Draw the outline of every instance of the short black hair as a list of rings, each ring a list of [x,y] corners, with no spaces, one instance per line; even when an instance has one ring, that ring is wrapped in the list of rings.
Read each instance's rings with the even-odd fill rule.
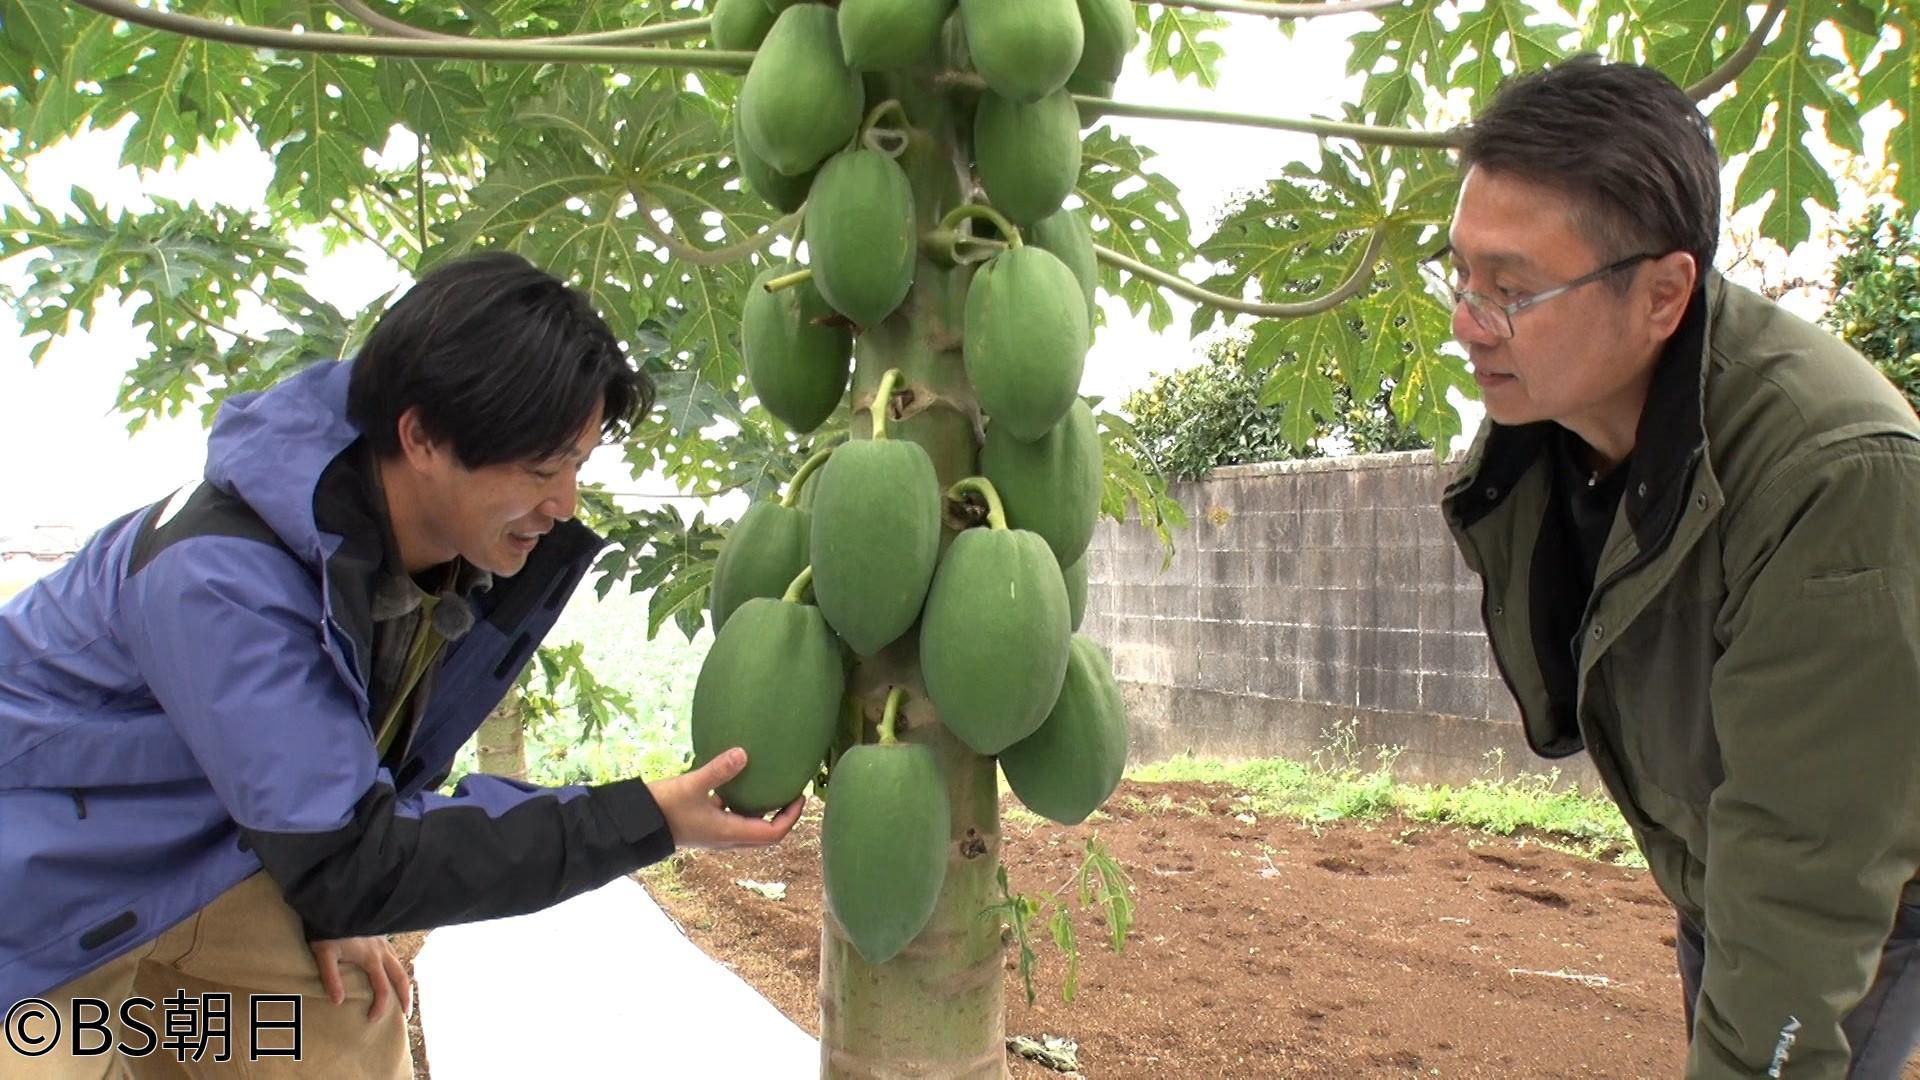
[[[1607,262],[1642,253],[1690,252],[1701,276],[1711,267],[1720,233],[1720,161],[1707,120],[1683,90],[1659,70],[1634,64],[1601,62],[1594,54],[1583,54],[1507,81],[1468,128],[1459,163],[1463,172],[1476,166],[1561,190],[1575,199],[1575,224]]]
[[[610,441],[624,437],[652,407],[655,391],[650,379],[632,365],[617,339],[584,295],[513,252],[483,251],[448,260],[429,271],[381,317],[354,362],[348,394],[348,414],[381,457],[399,454],[398,420],[408,408],[416,408],[428,436],[450,444],[457,459],[468,468],[549,457],[570,447],[598,405],[602,411],[602,434]]]

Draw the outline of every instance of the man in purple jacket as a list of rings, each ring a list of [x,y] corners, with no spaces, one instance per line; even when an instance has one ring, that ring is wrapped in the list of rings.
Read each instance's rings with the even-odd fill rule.
[[[515,255],[485,252],[431,271],[383,317],[354,361],[317,364],[269,390],[228,401],[213,427],[204,482],[110,524],[69,564],[0,608],[0,1007],[10,1007],[0,1049],[0,1076],[95,1077],[182,1057],[176,1014],[228,996],[233,1062],[253,1075],[409,1076],[407,975],[381,934],[539,910],[686,847],[773,844],[793,827],[799,800],[768,821],[726,813],[709,793],[745,765],[739,750],[678,778],[557,789],[470,775],[450,797],[436,793],[458,751],[505,693],[586,572],[603,541],[575,521],[577,471],[597,444],[620,437],[651,408],[653,390],[582,296]],[[251,996],[300,994],[300,1063],[275,1056],[248,1063]]]

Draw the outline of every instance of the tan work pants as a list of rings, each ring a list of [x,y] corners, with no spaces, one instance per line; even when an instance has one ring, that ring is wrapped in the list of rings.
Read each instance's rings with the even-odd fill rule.
[[[364,972],[352,965],[340,966],[347,998],[337,1006],[326,995],[300,921],[266,873],[255,873],[158,938],[42,996],[60,1023],[54,1050],[29,1058],[0,1038],[0,1075],[11,1080],[110,1080],[187,1077],[252,1078],[311,1077],[411,1080],[413,1074],[405,1015],[390,1004],[377,1021],[366,1019],[373,998]],[[83,1009],[80,1045],[85,1051],[108,1044],[117,1049],[95,1056],[74,1054],[74,1000],[85,998],[105,1002],[105,1010]],[[13,1017],[28,1036],[46,1039],[54,1030],[48,1017]],[[123,1023],[123,1005],[135,997],[154,1003],[125,1007],[135,1024]],[[299,1000],[297,1030],[292,998]],[[298,1036],[299,1057],[289,1056]]]

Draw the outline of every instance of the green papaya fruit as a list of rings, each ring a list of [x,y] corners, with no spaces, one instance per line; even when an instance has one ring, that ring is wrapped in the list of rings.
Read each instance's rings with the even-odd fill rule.
[[[1076,0],[1083,28],[1084,43],[1080,59],[1071,77],[1086,83],[1105,83],[1110,87],[1121,76],[1125,60],[1137,41],[1138,29],[1132,0]],[[1096,96],[1112,96],[1110,92]]]
[[[863,118],[864,95],[859,75],[847,67],[841,55],[835,11],[826,5],[805,3],[782,10],[755,55],[738,97],[737,117],[749,146],[773,169],[790,177],[808,173],[854,137]]]
[[[930,55],[939,41],[942,29],[955,5],[955,0],[841,0],[838,12],[838,24],[844,60],[856,71],[885,71],[913,66]]]
[[[1034,102],[1062,88],[1079,63],[1084,45],[1084,33],[1076,0],[959,0],[960,13],[973,65],[992,91],[1016,101]]]
[[[1086,555],[1081,557],[1063,569],[1063,576],[1067,590],[1069,602],[1071,628],[1076,631],[1080,629],[1085,613],[1088,588],[1088,572]]]
[[[1024,228],[1057,212],[1080,176],[1082,156],[1079,113],[1070,95],[1063,88],[1033,103],[1016,102],[990,91],[982,96],[973,123],[973,147],[977,174],[991,206]]]
[[[771,266],[755,280],[742,307],[742,351],[748,378],[763,407],[798,434],[810,433],[830,416],[845,395],[851,372],[852,332],[832,311],[810,279],[771,293],[763,286],[786,271]]]
[[[1079,282],[1061,259],[1032,244],[1007,249],[977,269],[968,287],[964,315],[963,360],[983,411],[1015,439],[1036,440],[1048,432],[1064,415],[1076,399],[1090,337],[1087,309]]]
[[[936,572],[921,625],[920,656],[925,689],[947,727],[978,754],[993,755],[1035,732],[1057,699],[1067,665],[1071,618],[1061,568],[1043,539],[1029,531],[996,527],[968,529],[953,539]]]
[[[815,283],[828,303],[861,328],[877,325],[902,304],[912,285],[917,246],[917,229],[910,181],[899,165],[887,154],[864,148],[842,152],[829,160],[816,177],[806,206],[804,232]]]
[[[1034,224],[1027,238],[1029,242],[1052,253],[1068,266],[1080,286],[1086,301],[1090,324],[1096,313],[1096,292],[1098,281],[1098,263],[1094,243],[1083,213],[1064,208]]]
[[[775,13],[761,0],[716,0],[712,8],[710,36],[715,47],[724,50],[750,51],[759,48],[775,21]]]
[[[1082,821],[1109,798],[1122,778],[1128,754],[1128,734],[1122,697],[1107,657],[1093,640],[1077,633],[1072,637],[1069,663],[1060,694],[1048,716],[1035,733],[999,753],[999,763],[1010,788],[1028,809],[1060,824],[1073,825]]]
[[[742,125],[736,119],[734,124],[735,154],[745,188],[775,208],[788,213],[795,211],[805,202],[817,169],[797,176],[787,176],[772,168],[752,148],[744,137]]]
[[[938,559],[941,530],[941,495],[932,461],[921,447],[905,440],[887,438],[852,442],[838,448],[816,477],[809,547],[814,573],[813,584],[820,607],[828,622],[855,653],[871,657],[906,632],[921,612]]]
[[[723,629],[730,616],[746,601],[755,598],[780,598],[794,579],[808,566],[807,548],[811,525],[809,512],[774,501],[755,502],[729,530],[716,560],[710,588],[710,612],[716,634]]]
[[[1077,397],[1061,421],[1039,439],[1029,443],[997,430],[999,422],[989,423],[979,459],[980,471],[992,482],[1002,501],[1010,527],[1038,533],[1064,568],[1084,554],[1096,525],[1105,478],[1103,450],[1089,406]]]
[[[765,6],[776,16],[790,7],[805,3],[813,2],[813,0],[762,0]]]
[[[840,647],[818,608],[789,599],[752,598],[739,606],[717,634],[697,677],[689,723],[696,768],[733,746],[744,747],[749,759],[744,771],[717,790],[728,807],[743,814],[760,815],[791,803],[816,775],[834,736],[846,682]]]
[[[945,787],[933,754],[922,745],[894,743],[858,745],[843,754],[833,769],[820,840],[824,904],[863,958],[870,964],[884,964],[917,936],[930,920],[943,885],[949,853],[951,816]]]

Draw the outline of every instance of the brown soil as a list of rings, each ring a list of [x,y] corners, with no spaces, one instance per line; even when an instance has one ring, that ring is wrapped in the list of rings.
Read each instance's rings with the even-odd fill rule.
[[[1064,962],[1050,940],[1038,940],[1037,1001],[1030,1007],[1011,957],[1006,985],[1008,1035],[1063,1036],[1077,1042],[1080,1074],[1088,1078],[1454,1076],[1547,1078],[1676,1076],[1685,1056],[1671,911],[1644,872],[1588,861],[1518,840],[1400,820],[1320,825],[1242,817],[1234,791],[1213,784],[1127,784],[1109,801],[1106,819],[1067,830],[1019,817],[1006,823],[1003,856],[1016,889],[1039,894],[1057,888],[1079,867],[1085,838],[1095,833],[1132,876],[1138,911],[1123,955],[1110,952],[1105,925],[1085,910],[1074,916],[1082,951],[1080,995],[1070,1006],[1058,997]],[[685,853],[673,878],[650,880],[649,889],[699,946],[737,972],[803,1028],[815,1033],[820,907],[817,805],[783,846],[766,851]],[[788,884],[785,900],[773,902],[734,884],[744,879]],[[1020,1080],[1060,1075],[1015,1057],[1009,1073]],[[412,1030],[417,1076],[429,1080],[416,1007]],[[424,934],[394,939],[409,967]],[[1904,1077],[1920,1080],[1918,1063]]]
[[[1133,878],[1138,909],[1123,955],[1112,954],[1104,925],[1086,911],[1075,918],[1082,954],[1080,997],[1063,1005],[1058,992],[1065,964],[1049,939],[1039,944],[1038,1001],[1030,1007],[1011,962],[1006,985],[1008,1035],[1062,1035],[1077,1042],[1081,1074],[1099,1078],[1355,1076],[1642,1077],[1678,1075],[1685,1056],[1671,911],[1644,872],[1587,861],[1528,843],[1397,819],[1313,826],[1285,820],[1241,820],[1232,790],[1208,784],[1126,784],[1108,805],[1111,819],[1070,829],[1018,820],[1006,824],[1003,854],[1016,889],[1049,892],[1078,869],[1086,835],[1097,834]],[[815,1033],[820,903],[817,818],[808,817],[788,842],[770,851],[689,854],[678,869],[684,890],[653,890],[698,945],[734,969],[800,1025]],[[787,883],[786,900],[771,902],[734,884],[740,878]],[[1018,1059],[1011,1074],[1028,1079],[1058,1074]]]

